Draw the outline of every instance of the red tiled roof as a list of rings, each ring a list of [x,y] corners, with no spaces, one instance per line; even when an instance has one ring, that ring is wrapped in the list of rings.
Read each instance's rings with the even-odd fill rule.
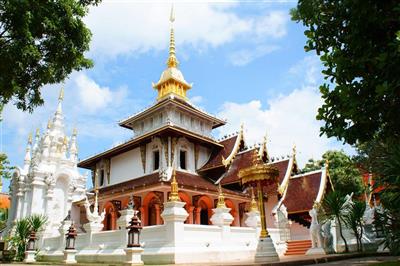
[[[315,172],[290,179],[285,197],[282,203],[286,206],[288,213],[308,212],[312,207],[317,197],[319,190],[320,184],[322,177],[322,171],[317,171],[319,172]]]
[[[201,171],[206,170],[211,168],[223,166],[222,162],[222,158],[227,158],[232,152],[236,142],[238,135],[237,135],[235,136],[234,136],[219,142],[219,144],[223,144],[224,148],[218,150],[214,150],[211,155],[209,161],[198,171]]]
[[[225,175],[221,181],[222,185],[239,182],[239,177],[238,175],[240,170],[245,168],[251,166],[252,162],[254,149],[251,149],[244,152],[237,154],[231,165]]]
[[[281,161],[275,162],[273,162],[268,165],[272,165],[278,168],[279,172],[279,174],[278,181],[279,179],[279,184],[281,184],[287,172],[289,165],[290,158]]]

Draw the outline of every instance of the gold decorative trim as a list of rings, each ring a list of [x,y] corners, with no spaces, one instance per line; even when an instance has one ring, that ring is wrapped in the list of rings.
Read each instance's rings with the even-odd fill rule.
[[[241,128],[236,141],[233,149],[229,156],[225,159],[222,155],[222,164],[226,167],[228,167],[232,162],[239,150],[241,142],[244,141],[244,126],[245,125],[241,124]]]

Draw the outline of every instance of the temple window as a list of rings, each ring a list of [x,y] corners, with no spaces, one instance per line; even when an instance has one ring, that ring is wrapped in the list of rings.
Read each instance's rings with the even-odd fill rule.
[[[141,131],[142,133],[144,131],[144,127],[145,125],[143,120],[141,123]]]
[[[104,186],[105,178],[105,172],[103,168],[100,172],[100,186]]]
[[[186,170],[187,168],[187,157],[186,159],[187,152],[183,150],[181,150],[180,153],[180,168]]]
[[[191,118],[191,124],[190,124],[193,129],[194,126],[194,118]]]
[[[150,128],[154,127],[153,126],[153,118],[150,118]]]
[[[204,129],[204,123],[202,122],[200,122],[200,128],[202,132]]]
[[[163,121],[163,115],[161,112],[159,115],[159,123],[161,124]]]
[[[184,116],[181,112],[180,114],[180,123],[183,124],[184,122]]]
[[[153,170],[158,170],[160,166],[160,153],[157,149],[157,151],[154,151],[153,154]]]

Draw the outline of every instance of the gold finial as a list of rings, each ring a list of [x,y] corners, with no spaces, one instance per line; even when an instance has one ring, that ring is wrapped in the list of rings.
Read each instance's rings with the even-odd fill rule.
[[[38,139],[40,135],[40,130],[38,127],[36,130],[36,135],[35,135]]]
[[[62,86],[61,89],[59,93],[59,98],[58,99],[59,101],[63,101],[64,95],[64,89]]]
[[[217,208],[226,208],[224,195],[222,191],[221,183],[219,183],[218,188],[219,196],[218,194],[218,199]]]
[[[260,159],[259,155],[257,151],[257,148],[255,148],[253,152],[253,156],[252,161],[253,165],[259,165],[260,161]]]
[[[327,158],[325,161],[325,166],[328,170],[329,166],[329,161]]]
[[[73,132],[73,136],[77,136],[77,129],[78,128],[74,127]]]
[[[170,19],[171,26],[170,37],[170,38],[169,57],[166,65],[170,68],[173,67],[177,67],[179,63],[176,57],[175,48],[175,44],[174,31],[173,24],[175,20],[175,16],[174,9],[173,4],[171,8]]]
[[[64,135],[63,144],[66,145],[67,145],[68,141],[67,137],[65,136]]]
[[[51,120],[48,120],[47,127],[47,129],[50,129],[52,124],[51,125]]]
[[[32,143],[32,132],[30,132],[28,136],[28,144],[31,145]]]
[[[176,180],[176,172],[174,168],[173,170],[172,177],[171,188],[171,192],[169,197],[169,201],[172,202],[179,202],[180,200],[178,192],[178,184]]]
[[[294,144],[292,150],[293,155],[296,155],[296,144]]]
[[[258,207],[257,202],[255,199],[254,193],[254,189],[255,188],[251,187],[251,200],[250,211],[258,211]]]

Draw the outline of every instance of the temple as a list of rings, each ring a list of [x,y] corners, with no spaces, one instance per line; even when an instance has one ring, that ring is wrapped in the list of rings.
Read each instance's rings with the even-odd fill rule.
[[[309,213],[315,203],[320,203],[326,192],[332,189],[327,165],[320,170],[302,174],[298,170],[295,146],[287,156],[273,156],[268,152],[267,137],[261,140],[261,144],[250,147],[247,143],[243,124],[235,133],[218,140],[213,137],[213,130],[225,125],[226,121],[198,108],[190,102],[187,93],[192,87],[180,70],[176,53],[173,23],[175,19],[171,11],[171,23],[169,53],[165,69],[153,87],[157,94],[155,103],[147,109],[121,120],[119,125],[132,131],[131,139],[112,148],[78,162],[77,137],[75,130],[70,138],[64,132],[62,108],[63,91],[61,93],[57,110],[45,133],[36,135],[33,148],[31,138],[29,138],[23,167],[16,171],[13,178],[11,195],[12,203],[8,227],[10,230],[15,220],[36,213],[48,215],[51,221],[46,227],[45,238],[41,240],[41,255],[50,259],[59,256],[68,220],[72,222],[78,230],[78,245],[80,261],[84,262],[101,255],[111,261],[117,260],[115,256],[124,254],[120,239],[125,239],[121,233],[126,227],[126,210],[134,206],[144,227],[143,232],[145,240],[144,259],[146,263],[152,263],[155,256],[158,263],[185,263],[193,261],[193,250],[183,251],[180,258],[176,248],[169,252],[159,248],[190,240],[200,245],[196,252],[207,254],[209,245],[217,247],[232,244],[231,253],[238,249],[237,258],[232,254],[227,257],[219,256],[216,262],[243,261],[256,251],[258,238],[257,231],[260,224],[251,222],[249,213],[258,213],[252,189],[243,186],[240,177],[240,171],[257,163],[276,169],[278,173],[276,180],[263,188],[262,194],[265,200],[266,226],[278,255],[303,254],[309,249],[311,217]],[[176,197],[184,204],[185,214],[172,219],[170,213],[165,211],[172,199]],[[181,235],[175,235],[173,240],[168,240],[171,236],[166,231],[170,223],[177,223],[182,218],[184,228]],[[88,192],[85,187],[86,177],[79,174],[78,167],[91,171],[93,189]],[[215,245],[212,241],[200,244],[199,238],[215,235],[224,238]],[[216,209],[229,210],[229,219],[221,218],[222,222],[215,217]],[[301,241],[303,249],[288,250],[288,241]],[[232,228],[220,232],[216,225]],[[171,184],[175,188],[177,195],[171,195]],[[228,232],[233,233],[229,238],[223,236]],[[164,251],[172,256],[167,260]]]

